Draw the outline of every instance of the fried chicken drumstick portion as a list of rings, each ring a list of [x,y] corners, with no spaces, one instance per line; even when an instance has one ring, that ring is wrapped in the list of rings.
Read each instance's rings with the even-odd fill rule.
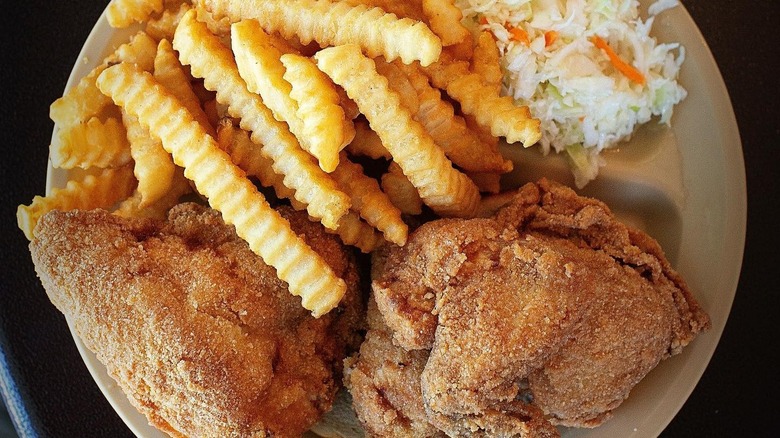
[[[361,338],[354,332],[363,316],[355,260],[341,244],[318,225],[290,209],[280,209],[295,231],[324,257],[349,288],[339,308],[315,320],[277,276],[221,218],[218,212],[195,204],[183,204],[172,209],[166,222],[122,219],[101,210],[91,211],[51,212],[42,218],[30,247],[34,263],[51,301],[71,320],[86,346],[95,353],[135,406],[149,418],[149,422],[173,436],[227,437],[300,436],[330,408],[341,379],[342,361],[350,348],[356,348]]]
[[[381,324],[374,321],[358,356],[347,361],[346,376],[358,416],[369,432],[377,435],[391,426],[401,431],[396,436],[433,436],[441,431],[450,436],[497,436],[544,437],[558,435],[554,425],[593,427],[604,422],[638,382],[663,359],[677,353],[709,325],[709,319],[652,238],[619,222],[603,203],[576,195],[571,189],[545,180],[523,186],[509,203],[490,218],[437,220],[423,225],[411,235],[406,246],[389,248],[375,256],[372,272],[373,296]],[[419,415],[409,415],[409,403],[398,403],[390,396],[414,387],[407,382],[419,383],[419,392],[406,397],[425,411],[425,419],[434,429],[422,427]]]

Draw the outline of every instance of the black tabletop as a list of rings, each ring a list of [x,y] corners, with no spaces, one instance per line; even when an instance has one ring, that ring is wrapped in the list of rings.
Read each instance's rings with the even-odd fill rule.
[[[132,436],[100,392],[81,360],[62,315],[50,304],[35,275],[23,234],[16,228],[15,215],[16,207],[44,191],[47,150],[53,125],[48,116],[48,105],[61,94],[80,48],[107,1],[78,1],[58,2],[33,0],[3,4],[0,68],[2,139],[0,162],[0,222],[3,228],[0,301],[0,388],[20,436],[35,437],[113,437]],[[773,435],[775,419],[769,404],[778,395],[776,369],[778,320],[774,320],[780,279],[777,252],[780,247],[777,215],[780,149],[780,100],[778,72],[780,6],[773,0],[739,1],[729,0],[682,0],[702,32],[718,64],[731,97],[740,130],[746,165],[748,196],[748,231],[742,273],[730,317],[712,361],[686,404],[664,432],[663,437],[699,436],[716,437]]]

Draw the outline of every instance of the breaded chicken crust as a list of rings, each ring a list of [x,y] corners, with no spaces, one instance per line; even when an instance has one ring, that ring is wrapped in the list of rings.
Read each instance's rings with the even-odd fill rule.
[[[374,327],[366,335],[374,344],[364,344],[358,356],[348,361],[348,373],[372,367],[373,357],[383,351],[428,355],[424,364],[406,372],[395,383],[386,377],[380,386],[350,384],[355,407],[368,430],[377,430],[388,418],[358,404],[367,396],[360,392],[386,394],[419,379],[420,396],[429,423],[450,436],[496,436],[544,437],[558,435],[553,425],[593,427],[604,422],[638,382],[663,359],[678,353],[711,323],[678,273],[670,266],[657,242],[643,232],[620,223],[603,202],[579,196],[571,189],[546,180],[521,187],[509,203],[490,218],[436,220],[421,226],[411,235],[406,246],[388,248],[375,256],[372,277],[373,298],[386,328],[383,335]],[[387,399],[386,411],[403,412],[404,407]]]
[[[330,408],[341,378],[341,362],[349,350],[356,347],[361,339],[355,331],[364,317],[354,256],[332,236],[301,214],[285,208],[279,211],[348,285],[348,293],[337,309],[315,320],[277,276],[221,218],[219,212],[194,204],[182,204],[171,210],[167,221],[122,219],[101,210],[92,211],[50,212],[41,219],[30,247],[36,269],[52,302],[71,320],[83,342],[98,357],[132,402],[155,426],[173,436],[228,437],[299,437]]]

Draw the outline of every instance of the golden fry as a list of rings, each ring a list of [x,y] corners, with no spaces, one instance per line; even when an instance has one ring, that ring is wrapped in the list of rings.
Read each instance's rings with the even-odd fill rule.
[[[154,80],[153,76],[131,65],[122,63],[106,69],[97,80],[98,87],[118,105],[134,116],[154,135],[158,136],[176,163],[185,169],[185,176],[193,181],[198,191],[206,197],[212,207],[221,212],[225,222],[235,225],[237,234],[247,241],[251,249],[270,265],[276,268],[279,278],[287,282],[291,293],[301,297],[303,306],[319,317],[337,305],[347,289],[344,281],[336,276],[330,266],[290,228],[289,223],[271,208],[256,188],[232,162],[225,152],[220,150],[216,142],[192,117],[182,104]]]
[[[179,203],[180,198],[186,194],[191,192],[191,186],[188,180],[184,177],[183,170],[177,166],[171,182],[169,185],[167,192],[150,204],[143,204],[144,196],[137,188],[133,195],[121,202],[117,208],[113,213],[120,216],[125,217],[148,218],[165,219],[169,210],[174,206]]]
[[[403,173],[402,169],[396,163],[391,162],[387,172],[381,176],[381,185],[382,189],[387,195],[391,201],[401,212],[411,215],[417,215],[422,213],[422,209],[423,203],[417,190]]]
[[[306,205],[301,203],[294,198],[294,190],[290,189],[283,184],[282,177],[273,172],[270,161],[260,152],[261,146],[254,143],[247,132],[234,126],[228,119],[219,124],[217,137],[220,147],[230,155],[234,163],[247,172],[248,175],[257,177],[263,186],[273,188],[278,197],[288,199],[296,210],[306,210]],[[382,237],[370,225],[366,223],[353,211],[348,211],[339,221],[335,230],[324,229],[328,232],[338,234],[344,244],[356,246],[364,253],[369,253],[383,241]]]
[[[192,6],[186,2],[173,7],[168,7],[157,17],[152,17],[147,21],[144,29],[146,33],[157,41],[165,39],[172,40],[176,28],[181,18]]]
[[[375,159],[383,158],[389,160],[393,158],[384,146],[379,136],[370,127],[365,121],[360,120],[354,123],[356,133],[353,140],[346,148],[347,152],[353,155],[360,156],[366,156]]]
[[[471,63],[471,71],[483,78],[486,83],[492,85],[496,94],[500,93],[503,79],[503,74],[500,63],[500,53],[492,33],[483,30],[478,37],[473,52]]]
[[[268,33],[278,32],[286,38],[296,35],[304,45],[315,40],[321,47],[348,44],[359,44],[369,57],[383,56],[390,61],[399,58],[405,63],[418,61],[423,65],[428,65],[438,59],[441,52],[441,41],[424,23],[405,18],[401,19],[378,8],[370,8],[364,5],[350,6],[348,3],[310,0],[298,0],[293,2],[282,0],[203,0],[204,5],[215,14],[229,16],[233,22],[245,19],[256,19]]]
[[[173,181],[175,166],[169,153],[165,151],[159,138],[152,135],[140,124],[135,116],[122,111],[122,118],[127,130],[127,138],[130,143],[130,150],[134,163],[134,173],[138,183],[137,191],[140,198],[137,207],[142,208],[155,202],[165,196],[170,189]]]
[[[363,5],[371,7],[378,7],[389,13],[395,14],[397,16],[403,18],[409,18],[418,21],[423,21],[427,18],[423,12],[422,7],[419,1],[379,0],[343,0],[344,2],[354,6],[355,5]]]
[[[449,46],[467,41],[470,45],[470,31],[461,24],[462,14],[459,8],[454,5],[452,0],[422,0],[422,10],[427,17],[430,28],[441,38],[442,45]]]
[[[418,94],[416,89],[410,82],[409,77],[395,64],[388,63],[379,58],[374,60],[377,72],[386,78],[389,86],[393,91],[399,95],[401,103],[410,113],[415,114],[419,111],[420,105]]]
[[[96,78],[110,64],[120,62],[129,62],[138,64],[142,69],[152,71],[157,44],[154,40],[143,32],[139,32],[127,43],[122,45],[101,64],[95,68],[86,76],[80,80],[78,84],[67,91],[64,95],[53,102],[50,107],[50,119],[60,127],[71,126],[84,122],[97,115],[107,106],[111,104],[111,100],[100,92],[95,83]]]
[[[136,22],[143,22],[149,19],[152,14],[163,11],[163,0],[112,0],[106,8],[106,17],[111,27],[118,28],[125,28]]]
[[[459,102],[463,113],[473,115],[479,124],[489,128],[493,136],[506,138],[509,143],[521,142],[527,148],[541,139],[540,121],[531,117],[527,106],[516,107],[511,97],[496,95],[494,87],[484,82],[480,76],[470,71],[468,63],[453,61],[443,55],[441,59],[428,67],[424,67],[424,71],[436,87],[446,90],[448,95]]]
[[[220,148],[227,152],[233,162],[250,176],[256,177],[264,187],[273,188],[278,197],[290,200],[292,207],[298,210],[306,210],[306,205],[295,199],[294,190],[287,187],[283,184],[283,178],[274,172],[272,166],[272,161],[262,154],[262,145],[257,144],[252,141],[248,132],[234,126],[230,119],[223,119],[220,123],[217,130],[217,140]]]
[[[339,220],[349,209],[349,197],[339,190],[332,178],[320,169],[312,157],[300,148],[296,139],[289,131],[286,125],[275,120],[270,110],[264,106],[259,96],[248,91],[244,82],[241,78],[231,53],[203,24],[196,21],[193,13],[189,12],[180,22],[173,43],[182,61],[190,66],[193,75],[204,78],[205,87],[216,92],[218,101],[227,105],[230,115],[240,120],[240,126],[251,133],[253,141],[263,145],[262,152],[273,161],[274,172],[284,176],[285,185],[295,190],[296,199],[307,205],[307,210],[310,215],[321,220],[325,228],[335,228]]]
[[[357,247],[362,252],[368,254],[375,250],[378,246],[384,242],[381,234],[368,224],[354,211],[350,211],[340,219],[338,226],[335,230],[325,230],[330,233],[336,233],[345,244]]]
[[[112,167],[119,167],[129,163],[131,159],[131,153],[124,125],[118,120],[114,118],[109,118],[104,122],[94,117],[84,123],[60,128],[57,132],[55,140],[50,149],[50,156],[53,167],[65,169],[97,167],[105,168]]]
[[[372,60],[364,56],[357,45],[344,45],[324,49],[315,55],[319,68],[347,91],[348,95],[355,101],[404,173],[418,190],[423,201],[441,216],[471,217],[475,211],[480,197],[477,187],[462,173],[456,170],[420,124],[412,119],[411,114],[401,106],[399,96],[389,89],[387,80],[377,72]]]
[[[35,226],[43,215],[52,210],[65,210],[81,209],[88,210],[98,208],[110,208],[118,201],[127,197],[132,193],[136,183],[130,166],[124,166],[119,168],[103,169],[96,175],[88,175],[82,180],[70,180],[64,188],[54,189],[47,197],[35,196],[30,205],[20,205],[17,210],[17,222],[18,226],[29,240],[33,239]]]
[[[502,173],[511,171],[513,164],[502,156],[497,146],[482,140],[478,134],[470,129],[464,119],[456,114],[452,104],[443,99],[439,90],[431,86],[427,77],[414,66],[397,65],[404,71],[417,94],[420,102],[418,109],[413,115],[415,120],[421,123],[450,160],[462,169],[472,172],[495,172]]]
[[[280,59],[285,68],[284,78],[292,85],[290,95],[297,103],[297,118],[302,121],[302,136],[311,140],[311,153],[319,159],[320,165],[326,172],[332,172],[338,163],[338,153],[354,138],[355,130],[352,120],[348,118],[340,104],[341,99],[335,85],[325,74],[321,72],[310,58],[292,54],[284,54]]]
[[[202,107],[199,99],[192,87],[189,76],[179,61],[177,56],[171,44],[168,40],[161,40],[158,46],[157,53],[154,64],[154,76],[157,81],[168,89],[190,112],[195,120],[199,122],[210,135],[215,136],[215,130]]]
[[[332,174],[344,191],[351,196],[353,209],[359,213],[361,217],[384,234],[386,240],[400,246],[406,243],[408,228],[401,217],[401,211],[395,207],[385,193],[383,193],[377,181],[365,175],[362,166],[349,160],[343,153],[337,167]]]

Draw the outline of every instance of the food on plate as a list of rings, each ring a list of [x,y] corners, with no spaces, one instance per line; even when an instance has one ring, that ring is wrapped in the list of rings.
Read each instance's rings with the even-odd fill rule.
[[[355,129],[352,119],[341,105],[342,98],[335,85],[324,73],[319,70],[311,58],[291,53],[281,55],[280,60],[285,68],[284,79],[291,84],[290,96],[297,102],[297,114],[303,125],[302,136],[314,139],[323,151],[336,154],[352,141],[355,135]]]
[[[427,17],[430,28],[441,38],[443,46],[450,46],[461,43],[465,41],[470,44],[471,35],[468,29],[461,23],[462,17],[461,11],[454,5],[452,0],[422,0],[421,4],[423,12]]]
[[[352,6],[345,2],[336,2],[313,0],[301,0],[293,2],[282,0],[201,0],[207,9],[217,16],[228,16],[233,22],[245,19],[256,19],[267,32],[277,32],[287,39],[295,35],[305,45],[315,40],[321,47],[348,44],[359,44],[369,57],[382,56],[389,61],[400,58],[405,64],[417,61],[426,66],[437,59],[442,49],[441,40],[424,23],[406,18],[401,19],[378,8],[372,8],[362,5]]]
[[[544,153],[553,151],[566,154],[577,185],[581,188],[597,176],[600,167],[606,164],[600,152],[613,147],[630,138],[639,126],[656,117],[660,123],[670,124],[674,106],[686,97],[686,90],[676,81],[685,56],[684,48],[673,42],[658,43],[650,34],[653,23],[660,12],[680,3],[675,0],[661,0],[650,3],[647,19],[640,18],[638,0],[573,1],[559,2],[528,0],[486,2],[477,0],[456,0],[455,4],[463,10],[464,23],[475,32],[488,30],[494,36],[501,54],[504,73],[503,93],[530,107],[532,114],[541,120],[542,134],[539,144]]]
[[[338,165],[332,174],[334,178],[342,189],[350,195],[352,207],[367,222],[383,233],[387,241],[400,246],[405,244],[408,232],[408,227],[401,217],[401,211],[392,203],[387,194],[382,191],[377,180],[366,175],[361,165],[350,161],[346,154],[342,154]]]
[[[464,118],[456,114],[453,104],[443,98],[441,91],[430,84],[427,78],[418,68],[396,64],[407,76],[409,82],[418,95],[418,103],[417,108],[413,113],[413,118],[424,126],[426,130],[451,161],[462,169],[473,172],[492,172],[498,174],[509,172],[513,167],[512,162],[504,158],[498,148],[497,142],[484,142],[475,130],[470,129]]]
[[[235,164],[249,175],[257,178],[262,186],[273,188],[277,197],[287,199],[295,210],[306,210],[306,206],[295,199],[294,191],[285,186],[280,175],[274,173],[271,162],[260,151],[261,146],[254,143],[247,132],[235,126],[231,120],[223,119],[218,128],[217,140],[221,148],[228,153]],[[370,253],[383,242],[382,236],[370,225],[363,221],[354,210],[354,204],[353,209],[340,218],[334,231],[326,228],[327,232],[338,234],[344,244],[355,246],[365,253]]]
[[[57,132],[56,139],[52,144],[50,150],[52,165],[64,169],[99,167],[118,167],[128,164],[131,159],[131,150],[125,127],[121,121],[114,117],[110,117],[103,121],[96,117],[92,117],[88,121],[74,125],[68,129],[62,129]]]
[[[240,120],[240,126],[250,132],[254,141],[263,145],[262,152],[272,160],[274,171],[284,176],[284,184],[295,191],[296,199],[305,204],[310,215],[321,220],[327,228],[334,229],[339,220],[349,209],[349,198],[337,186],[331,177],[320,169],[313,157],[301,148],[295,137],[284,123],[277,121],[259,96],[248,91],[235,63],[232,52],[195,17],[194,11],[189,11],[182,19],[177,28],[173,43],[182,62],[190,66],[193,75],[204,79],[204,87],[216,92],[218,102],[227,106],[230,115]]]
[[[528,148],[540,139],[539,120],[532,118],[528,106],[517,106],[510,97],[496,95],[494,87],[488,84],[477,74],[470,71],[468,62],[455,59],[444,52],[439,60],[422,69],[428,75],[433,85],[444,90],[454,99],[459,102],[463,113],[473,116],[479,125],[488,129],[496,137],[505,137],[507,142],[512,143],[519,142]]]
[[[153,75],[158,82],[167,89],[185,106],[192,116],[210,135],[214,136],[215,132],[214,127],[212,126],[193,85],[190,77],[179,60],[177,54],[174,50],[170,41],[166,39],[162,39],[159,43],[155,58]]]
[[[35,196],[29,205],[20,205],[17,210],[17,225],[24,233],[28,240],[34,238],[36,226],[40,218],[48,212],[54,210],[109,208],[117,202],[131,195],[137,184],[130,165],[116,168],[101,169],[93,174],[87,174],[82,177],[69,180],[65,187],[53,189],[51,193],[45,196]]]
[[[154,56],[158,44],[150,37],[143,32],[139,32],[126,43],[121,45],[100,64],[96,67],[86,76],[80,79],[78,84],[66,91],[64,95],[53,102],[50,107],[50,117],[60,131],[68,129],[101,114],[104,109],[111,105],[111,99],[100,92],[95,83],[99,74],[110,65],[119,62],[126,62],[139,64],[142,69],[149,71],[153,69]]]
[[[90,211],[51,212],[42,219],[30,247],[36,269],[52,302],[69,318],[87,347],[93,350],[135,406],[154,425],[172,436],[300,436],[329,409],[339,387],[342,358],[361,340],[356,331],[363,316],[355,259],[336,238],[325,233],[320,225],[286,207],[279,212],[349,286],[338,311],[315,319],[301,305],[300,298],[291,295],[272,267],[263,262],[235,232],[233,227],[224,223],[219,212],[188,202],[172,209],[167,221],[124,219],[101,210]]]
[[[605,420],[631,389],[659,360],[676,353],[709,323],[652,238],[618,223],[603,204],[546,181],[502,193],[501,179],[515,164],[501,156],[500,137],[528,148],[542,136],[540,124],[523,100],[501,95],[505,50],[492,28],[453,7],[463,1],[313,0],[285,1],[177,0],[162,2],[111,2],[142,28],[50,106],[56,128],[52,164],[67,174],[68,185],[17,209],[17,217],[49,295],[152,424],[172,435],[299,436],[332,407],[340,381],[341,359],[361,342],[366,317],[369,329],[359,355],[349,358],[345,372],[359,419],[370,435],[556,434],[555,425],[594,426]],[[587,39],[626,80],[647,86],[654,79],[626,61],[610,34],[597,33]],[[351,397],[342,395],[338,411],[313,431],[355,437],[355,418],[344,418]],[[368,314],[362,304],[357,266],[366,267],[373,256],[374,281]],[[554,47],[568,40],[565,31],[544,33],[545,46]],[[536,35],[521,26],[510,30],[514,38],[532,44]],[[76,255],[60,262],[66,247]],[[491,1],[494,14],[504,3]]]
[[[98,87],[118,105],[131,114],[153,135],[160,138],[164,148],[171,154],[175,163],[185,169],[185,176],[193,181],[199,193],[207,198],[211,206],[221,212],[226,222],[235,226],[237,232],[265,262],[275,267],[280,278],[287,282],[291,293],[302,298],[302,305],[316,315],[322,315],[337,306],[346,289],[344,281],[335,274],[315,251],[290,229],[289,224],[275,212],[244,174],[218,146],[216,142],[193,118],[187,109],[149,74],[130,64],[121,63],[105,69],[98,78]]]
[[[572,189],[545,180],[525,185],[493,217],[472,219],[444,219],[426,223],[411,234],[406,245],[376,253],[372,273],[372,291],[385,331],[386,341],[363,345],[368,349],[402,349],[394,355],[415,355],[415,365],[397,377],[385,372],[366,373],[362,354],[348,363],[356,409],[368,430],[381,430],[404,416],[409,406],[394,406],[388,397],[378,411],[375,402],[361,407],[360,402],[390,392],[411,391],[409,380],[419,381],[419,392],[428,422],[451,437],[478,434],[509,436],[555,436],[553,425],[593,427],[605,421],[639,381],[662,360],[677,353],[710,325],[709,319],[654,240],[642,232],[620,223],[602,202],[576,195]],[[363,383],[355,387],[355,371],[363,372]],[[367,351],[369,363],[377,352]]]
[[[388,166],[387,172],[382,175],[381,180],[382,189],[388,196],[393,204],[403,213],[410,215],[417,215],[422,214],[423,202],[416,189],[404,174],[403,171],[397,163],[393,162]]]
[[[106,18],[111,26],[117,28],[125,28],[137,22],[143,22],[148,20],[154,13],[161,12],[164,8],[164,0],[111,0],[106,9]]]
[[[138,182],[136,190],[139,199],[138,208],[150,205],[163,197],[170,191],[176,169],[175,165],[170,155],[163,147],[160,139],[150,135],[149,131],[141,124],[135,116],[123,110],[122,115],[123,123],[127,130],[126,137],[130,144],[130,151],[133,161],[134,174]]]
[[[453,168],[451,163],[420,124],[413,120],[409,111],[402,107],[398,95],[390,91],[387,80],[377,72],[373,61],[362,54],[358,46],[350,44],[323,49],[315,55],[319,68],[331,77],[335,83],[343,87],[351,99],[355,101],[392,156],[412,183],[418,190],[423,201],[436,212],[443,215],[467,217],[473,214],[479,201],[479,190],[463,173]]]

